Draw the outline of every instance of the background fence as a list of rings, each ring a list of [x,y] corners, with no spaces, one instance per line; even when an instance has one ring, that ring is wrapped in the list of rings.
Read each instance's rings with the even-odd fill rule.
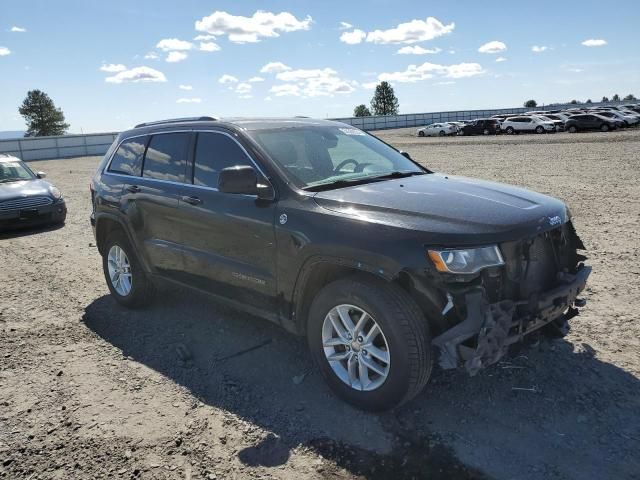
[[[4,153],[16,156],[26,161],[97,155],[104,155],[111,144],[117,136],[117,132],[81,135],[73,135],[42,137],[28,137],[16,139],[0,140],[0,154]],[[331,119],[346,123],[365,130],[379,130],[422,126],[437,122],[459,121],[490,117],[499,114],[519,114],[534,110],[545,110],[619,105],[625,102],[609,102],[607,103],[577,104],[549,105],[536,108],[515,108],[480,110],[465,110],[442,112],[422,113],[387,116],[349,117]]]
[[[104,155],[116,137],[118,133],[100,133],[98,134],[72,135],[41,137],[28,137],[16,139],[0,140],[0,154],[4,153],[16,156],[26,161],[86,156],[99,155]]]

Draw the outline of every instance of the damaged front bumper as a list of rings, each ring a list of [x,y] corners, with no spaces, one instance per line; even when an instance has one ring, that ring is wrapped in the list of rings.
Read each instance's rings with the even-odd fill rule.
[[[506,354],[509,346],[521,340],[527,335],[556,320],[568,319],[578,314],[577,307],[584,306],[584,301],[576,298],[585,287],[587,279],[591,272],[591,267],[582,265],[575,274],[563,273],[558,286],[524,301],[503,300],[495,303],[488,303],[483,287],[475,287],[465,294],[466,310],[466,318],[434,339],[432,344],[440,349],[439,363],[442,368],[451,369],[463,364],[469,373],[473,375],[483,368],[496,362]]]

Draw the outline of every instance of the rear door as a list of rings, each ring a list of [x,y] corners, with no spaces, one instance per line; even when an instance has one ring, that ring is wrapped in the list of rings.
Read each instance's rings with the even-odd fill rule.
[[[260,200],[254,195],[231,194],[218,191],[219,172],[224,168],[241,165],[257,166],[242,146],[231,134],[221,131],[197,132],[191,180],[193,184],[186,187],[183,200],[180,204],[180,216],[184,222],[183,235],[185,274],[188,283],[207,291],[242,303],[252,307],[275,311],[276,276],[275,271],[276,258],[274,225],[275,203]]]
[[[128,185],[123,192],[125,210],[138,245],[153,272],[172,278],[177,278],[184,269],[180,234],[182,226],[179,211],[179,200],[183,193],[189,147],[192,135],[190,131],[152,134],[146,148],[142,168],[142,175]]]

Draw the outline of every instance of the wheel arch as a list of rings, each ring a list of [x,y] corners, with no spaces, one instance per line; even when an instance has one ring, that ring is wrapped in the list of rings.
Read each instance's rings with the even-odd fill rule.
[[[139,252],[136,244],[130,234],[130,232],[123,220],[114,215],[104,213],[96,217],[95,233],[96,241],[96,245],[100,254],[105,255],[104,249],[106,241],[110,234],[116,231],[122,231],[127,237],[131,246],[132,247],[137,258],[145,271],[149,271],[145,258]]]

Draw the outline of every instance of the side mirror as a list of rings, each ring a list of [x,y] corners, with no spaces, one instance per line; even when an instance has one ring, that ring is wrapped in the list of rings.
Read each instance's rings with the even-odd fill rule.
[[[412,159],[409,153],[404,151],[400,151],[400,154],[407,158],[407,159],[412,160]]]
[[[220,171],[218,179],[218,188],[220,192],[234,194],[256,195],[259,199],[268,200],[274,200],[274,193],[271,185],[258,184],[258,175],[256,171],[253,167],[245,165],[239,165],[232,167],[227,167]]]
[[[37,178],[41,179],[46,178],[46,174],[47,173],[40,171],[36,173]]]

